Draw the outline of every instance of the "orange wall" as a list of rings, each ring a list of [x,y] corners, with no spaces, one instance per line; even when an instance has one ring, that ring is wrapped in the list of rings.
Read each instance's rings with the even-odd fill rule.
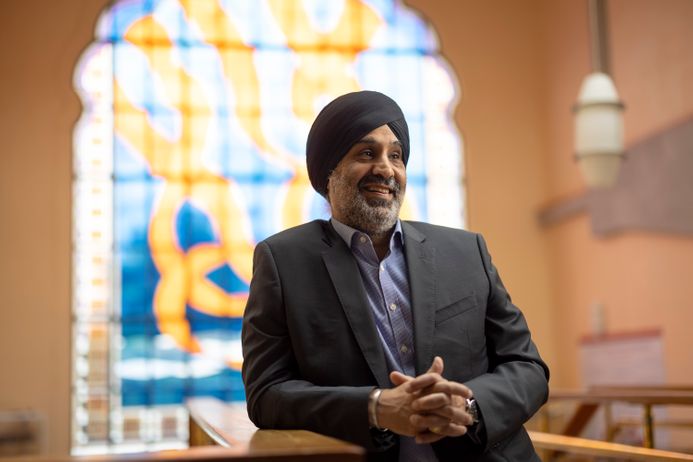
[[[546,198],[548,181],[545,162],[546,152],[545,127],[547,114],[545,37],[546,9],[544,1],[521,2],[506,0],[432,2],[428,0],[407,0],[406,4],[422,12],[436,27],[443,53],[459,76],[461,97],[455,115],[463,138],[467,176],[468,228],[484,234],[499,271],[516,304],[523,309],[541,352],[549,364],[554,362],[548,249],[542,231],[535,218],[535,213]]]
[[[72,128],[81,111],[80,103],[72,88],[72,75],[76,59],[92,36],[96,17],[105,1],[22,1],[0,1],[0,61],[3,65],[0,80],[0,139],[2,143],[0,154],[0,256],[0,281],[3,298],[0,304],[0,410],[11,408],[31,408],[43,413],[47,424],[47,444],[52,452],[67,453],[69,446],[70,387],[71,173]]]
[[[553,300],[556,319],[555,330],[562,339],[556,343],[556,355],[562,359],[554,365],[555,385],[576,386],[581,385],[578,343],[581,337],[592,332],[591,306],[595,303],[604,304],[607,332],[619,332],[656,328],[661,330],[664,344],[666,380],[673,383],[693,383],[693,342],[687,330],[693,323],[693,286],[690,282],[693,271],[693,237],[631,231],[607,237],[594,237],[588,215],[582,215],[568,220],[547,230],[553,280]],[[621,97],[625,104],[625,138],[628,145],[658,133],[693,115],[693,56],[689,44],[693,42],[693,2],[685,0],[610,0],[608,9],[613,76]],[[574,103],[582,76],[590,71],[589,56],[580,42],[587,40],[587,30],[574,20],[585,12],[580,2],[554,2],[549,7],[551,44],[549,50],[549,118],[547,128],[549,146],[547,161],[550,183],[548,200],[584,191],[584,184],[572,159],[572,119],[567,109]]]

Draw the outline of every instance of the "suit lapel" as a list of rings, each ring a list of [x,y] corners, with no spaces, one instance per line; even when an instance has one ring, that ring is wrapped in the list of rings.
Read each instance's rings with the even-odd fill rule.
[[[423,373],[429,368],[433,358],[432,349],[433,345],[436,292],[435,249],[426,241],[426,237],[410,224],[403,221],[402,226],[405,239],[405,244],[404,248],[408,269],[412,311],[414,323],[414,337],[417,375]]]
[[[385,356],[376,328],[374,318],[368,304],[359,269],[357,264],[349,249],[341,238],[333,229],[330,224],[326,224],[325,229],[326,237],[325,241],[329,245],[328,249],[322,252],[322,257],[347,318],[353,333],[371,371],[378,383],[379,387],[387,388],[391,386],[389,379]]]

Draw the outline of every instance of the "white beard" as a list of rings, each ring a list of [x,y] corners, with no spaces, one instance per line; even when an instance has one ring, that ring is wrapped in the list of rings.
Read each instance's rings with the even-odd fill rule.
[[[329,194],[333,215],[337,214],[347,225],[364,232],[373,237],[381,236],[391,231],[397,221],[404,193],[392,178],[389,185],[395,189],[393,200],[377,199],[368,201],[361,193],[358,186],[351,183],[336,169],[330,176],[328,184]]]

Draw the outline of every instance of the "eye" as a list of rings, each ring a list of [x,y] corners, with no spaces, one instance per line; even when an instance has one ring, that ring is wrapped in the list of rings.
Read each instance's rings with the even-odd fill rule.
[[[393,152],[390,154],[390,158],[394,160],[399,160],[402,158],[402,154],[399,152]]]
[[[369,150],[364,150],[360,152],[360,156],[366,158],[372,158],[374,155],[373,151]]]

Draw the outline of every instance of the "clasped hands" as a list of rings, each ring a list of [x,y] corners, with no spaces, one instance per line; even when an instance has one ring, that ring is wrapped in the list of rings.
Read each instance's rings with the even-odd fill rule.
[[[411,377],[395,371],[390,374],[390,379],[395,387],[383,390],[378,401],[377,411],[377,419],[380,425],[398,434],[415,437],[418,444],[432,443],[446,437],[463,436],[467,431],[467,426],[472,424],[472,418],[466,411],[466,399],[472,397],[472,391],[462,384],[444,379],[441,375],[444,367],[442,358],[436,356],[427,372],[416,377]]]

